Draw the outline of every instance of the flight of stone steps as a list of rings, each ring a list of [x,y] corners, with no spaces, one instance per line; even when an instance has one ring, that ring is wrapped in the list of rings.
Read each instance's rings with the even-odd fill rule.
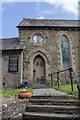
[[[26,111],[23,115],[23,120],[80,120],[80,113],[78,104],[78,100],[73,100],[73,97],[69,95],[56,95],[52,96],[32,96],[32,97],[29,101],[30,104],[28,106],[27,104]]]

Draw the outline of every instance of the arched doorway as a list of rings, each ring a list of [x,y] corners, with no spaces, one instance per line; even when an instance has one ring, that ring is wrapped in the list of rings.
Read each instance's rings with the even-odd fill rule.
[[[43,58],[39,55],[38,55],[34,58],[33,63],[33,83],[36,84],[44,84],[45,82],[45,62]]]

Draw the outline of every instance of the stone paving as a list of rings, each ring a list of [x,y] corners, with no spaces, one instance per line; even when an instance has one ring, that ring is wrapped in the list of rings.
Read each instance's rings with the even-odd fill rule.
[[[60,92],[57,90],[49,88],[45,88],[47,89],[34,89],[33,91],[33,95],[66,95],[66,93]]]

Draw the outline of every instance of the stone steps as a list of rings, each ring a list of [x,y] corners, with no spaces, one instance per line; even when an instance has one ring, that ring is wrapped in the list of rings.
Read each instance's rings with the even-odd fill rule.
[[[50,113],[57,113],[62,114],[60,113],[69,114],[77,114],[78,112],[78,107],[72,106],[59,106],[45,105],[28,105],[26,111],[29,112],[34,112],[32,111],[37,112],[35,111],[39,112],[43,113],[41,112]]]
[[[37,105],[58,105],[65,106],[63,105],[71,106],[69,105],[73,106],[71,105],[76,106],[78,106],[78,100],[61,100],[47,99],[32,99],[32,97],[29,101],[30,103],[34,105],[34,104]]]
[[[33,95],[32,98],[33,99],[49,99],[58,100],[62,100],[66,99],[67,100],[71,100],[72,99],[73,101],[73,96],[71,95],[49,95],[51,96],[47,95],[39,95],[41,96],[37,95]]]
[[[23,116],[23,120],[47,120],[45,119],[50,120],[80,120],[78,101],[79,100],[73,100],[73,96],[69,95],[50,95],[52,96],[47,95],[43,96],[42,95],[40,96],[32,96],[32,97],[29,101],[30,104],[26,106],[26,111]]]
[[[23,120],[80,120],[78,116],[76,115],[60,114],[50,113],[45,113],[31,112],[25,112],[23,118]]]
[[[73,115],[78,113],[78,107],[72,106],[59,106],[45,105],[28,105],[26,111],[29,112],[34,112],[32,111],[36,112],[36,111],[40,113],[44,112],[45,113],[55,113],[62,114],[60,113],[64,114],[62,113],[67,114],[72,114]]]

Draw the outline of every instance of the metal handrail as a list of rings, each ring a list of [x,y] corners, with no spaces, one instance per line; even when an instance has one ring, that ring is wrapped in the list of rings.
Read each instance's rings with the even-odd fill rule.
[[[51,84],[52,82],[52,75],[57,74],[57,79],[58,87],[59,89],[59,73],[66,71],[69,71],[70,73],[71,84],[72,92],[73,90],[73,80],[72,71],[76,79],[77,83],[78,93],[78,97],[79,103],[80,105],[80,84],[77,76],[73,68],[67,68],[69,69],[65,69],[51,74]]]
[[[80,104],[80,84],[77,76],[76,75],[76,74],[73,68],[72,69],[73,73],[77,81],[78,94],[79,106]]]
[[[73,73],[77,81],[77,83],[79,86],[80,88],[80,84],[77,76],[73,68],[72,69]]]
[[[51,74],[55,74],[63,72],[71,69],[72,68],[68,68],[54,73]]]

